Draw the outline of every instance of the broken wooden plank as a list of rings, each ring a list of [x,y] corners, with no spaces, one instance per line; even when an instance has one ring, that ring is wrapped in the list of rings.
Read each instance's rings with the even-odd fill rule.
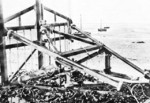
[[[8,22],[26,13],[32,10],[33,10],[34,6],[35,5],[33,5],[29,7],[11,16],[6,18],[5,20],[4,18],[4,23]]]

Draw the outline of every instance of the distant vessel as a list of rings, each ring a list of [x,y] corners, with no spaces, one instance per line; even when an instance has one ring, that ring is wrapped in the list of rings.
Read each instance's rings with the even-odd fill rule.
[[[98,28],[98,31],[103,32],[104,30],[104,32],[108,30],[105,28]]]
[[[101,25],[99,29],[98,27],[98,31],[101,32],[106,32],[107,30],[107,29],[111,28],[107,26],[108,27],[102,27],[102,19],[101,21]]]
[[[98,31],[103,32],[103,31],[106,32],[108,28],[109,29],[111,27],[105,27],[103,28],[98,28]]]

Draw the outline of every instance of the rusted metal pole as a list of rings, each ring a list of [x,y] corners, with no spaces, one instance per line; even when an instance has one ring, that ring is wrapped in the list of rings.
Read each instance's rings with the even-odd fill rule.
[[[41,4],[40,0],[36,0],[36,7],[35,5],[36,9],[36,23],[37,35],[37,39],[40,43],[41,46],[42,44],[42,34],[40,32],[40,21],[43,19],[42,14],[41,10],[42,12],[41,8]],[[40,69],[43,65],[43,55],[39,50],[38,55],[38,66],[39,64],[38,68]]]
[[[3,34],[5,33],[4,24],[3,15],[2,4],[2,0],[0,0],[0,45],[2,49],[0,49],[0,63],[1,75],[1,79],[2,85],[7,85],[8,81],[7,64],[6,54],[5,45],[5,40]]]

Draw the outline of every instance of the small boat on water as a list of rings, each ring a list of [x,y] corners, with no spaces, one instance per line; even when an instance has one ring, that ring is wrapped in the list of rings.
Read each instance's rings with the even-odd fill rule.
[[[107,26],[106,27],[102,27],[102,19],[101,21],[101,25],[99,29],[98,27],[98,31],[101,32],[106,32],[107,30],[107,29],[111,28]]]
[[[109,29],[111,27],[105,27],[103,28],[98,28],[98,31],[102,32],[106,32],[108,28]]]
[[[108,30],[105,28],[98,28],[98,31],[102,32],[106,32]]]

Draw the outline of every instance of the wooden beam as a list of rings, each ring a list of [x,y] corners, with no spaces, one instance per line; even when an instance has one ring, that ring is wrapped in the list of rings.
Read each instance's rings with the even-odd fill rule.
[[[76,55],[87,52],[99,49],[102,49],[102,47],[100,47],[93,45],[95,46],[89,46],[82,48],[78,49],[65,52],[62,52],[61,55],[65,57],[73,56]]]
[[[40,43],[41,46],[42,44],[42,35],[40,31],[40,21],[41,21],[43,17],[42,18],[41,7],[41,1],[40,0],[36,0],[36,6],[35,4],[36,10],[36,27],[37,35],[37,39]],[[39,68],[38,66],[39,70],[43,65],[43,56],[42,52],[39,51],[38,54],[38,62]]]
[[[5,39],[3,38],[3,34],[5,34],[4,25],[3,14],[2,5],[2,1],[0,0],[0,46],[2,49],[0,51],[0,63],[1,77],[1,81],[2,85],[7,85],[8,81],[7,64],[6,54],[5,45]]]
[[[69,38],[69,37],[79,41],[93,45],[96,44],[92,42],[83,38],[81,38],[77,36],[65,33],[54,30],[53,31],[53,32],[64,36]]]
[[[15,30],[13,31],[20,30],[31,29],[35,29],[35,25],[27,25],[25,26],[17,26],[11,27],[7,27],[8,30]],[[52,23],[45,26],[55,26],[53,27],[62,26],[66,26],[68,24],[64,22],[65,23]],[[5,34],[5,36],[6,36],[6,35]]]
[[[99,79],[100,80],[101,80],[106,83],[110,83],[109,84],[114,86],[119,90],[121,86],[120,87],[120,82],[116,80],[112,79],[104,74],[100,73],[95,73],[97,72],[91,71],[93,70],[89,68],[82,65],[80,65],[68,59],[63,57],[56,53],[52,52],[49,50],[41,46],[35,44],[31,41],[27,39],[26,38],[19,35],[15,33],[12,33],[8,36],[12,37],[17,40],[26,44],[27,45],[29,45],[34,48],[42,52],[43,53],[44,53],[52,57],[53,57],[58,61],[64,61],[62,62],[66,64],[70,67],[71,66],[80,71],[85,72],[91,75],[92,76],[93,76]]]
[[[10,49],[18,47],[27,46],[26,44],[22,43],[14,43],[16,44],[12,44],[6,45],[6,49]],[[39,42],[37,41],[32,41],[35,43],[39,45]],[[0,49],[1,51],[1,47]]]
[[[27,46],[26,44],[22,43],[13,43],[15,44],[10,44],[6,45],[5,49],[10,49],[18,47]],[[62,40],[66,39],[64,38],[66,37],[59,37],[61,38],[57,37],[56,38],[52,38],[52,41],[56,40],[57,41],[61,39]],[[37,41],[32,41],[35,43],[39,45],[39,42]],[[47,42],[49,41],[46,39],[44,39],[44,43]],[[0,46],[0,51],[2,49]]]
[[[11,16],[6,18],[4,21],[4,23],[8,22],[26,13],[32,10],[33,10],[34,6],[33,5],[29,7]]]
[[[66,22],[62,23],[53,23],[46,25],[48,26],[52,26],[56,27],[59,26],[57,27],[63,26],[67,26],[69,24]]]
[[[53,10],[45,6],[44,7],[45,10],[50,12],[58,16],[67,20],[67,22],[68,20],[71,25],[72,21],[69,17],[68,17],[64,15]]]
[[[19,30],[32,29],[36,28],[35,27],[35,25],[28,25],[24,26],[17,26],[11,27],[7,27],[8,30],[15,30],[13,31]]]
[[[67,39],[63,36],[62,36],[60,37],[51,38],[51,39],[53,42],[56,41]],[[48,39],[45,39],[44,42],[48,42]]]
[[[77,63],[81,64],[82,63],[90,59],[91,59],[96,56],[102,53],[103,52],[105,51],[101,48],[100,50],[93,53],[77,61]]]

